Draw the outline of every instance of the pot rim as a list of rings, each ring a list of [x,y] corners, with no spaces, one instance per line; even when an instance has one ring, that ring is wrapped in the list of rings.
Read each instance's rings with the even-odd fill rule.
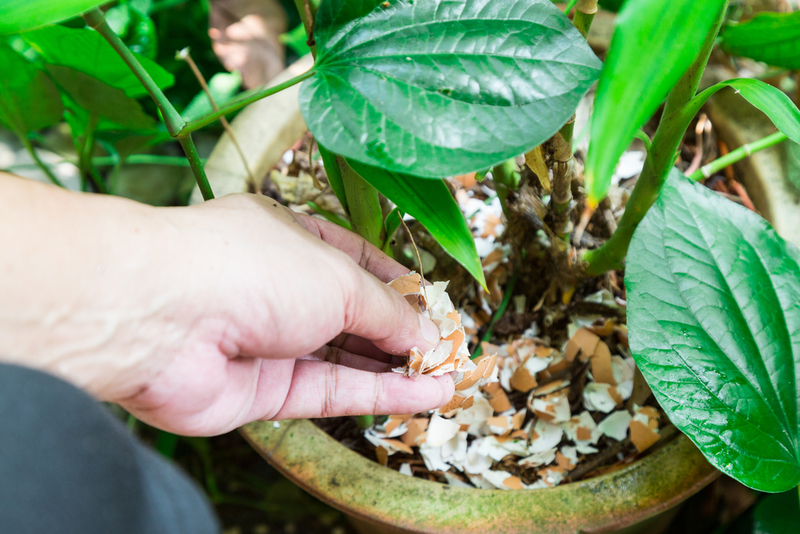
[[[372,523],[381,523],[415,532],[435,533],[488,532],[503,534],[530,532],[530,525],[537,524],[541,533],[610,532],[643,521],[682,502],[714,480],[720,473],[712,467],[689,439],[681,434],[657,450],[621,469],[589,479],[546,489],[512,491],[459,488],[404,475],[376,463],[342,445],[309,420],[290,420],[277,423],[260,421],[242,427],[240,431],[247,441],[274,467],[309,493],[341,511]]]

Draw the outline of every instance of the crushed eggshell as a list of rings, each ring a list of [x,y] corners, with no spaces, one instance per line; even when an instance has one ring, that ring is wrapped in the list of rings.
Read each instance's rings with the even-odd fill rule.
[[[450,372],[454,377],[456,394],[445,406],[424,414],[391,415],[363,433],[375,447],[377,460],[386,465],[393,454],[418,451],[427,471],[439,473],[449,484],[465,487],[512,490],[554,487],[590,455],[597,453],[601,436],[621,442],[628,437],[639,452],[647,449],[661,437],[658,431],[660,413],[656,408],[634,406],[632,415],[620,407],[632,394],[636,369],[632,358],[612,354],[613,336],[628,331],[614,319],[591,316],[571,317],[568,329],[572,335],[560,351],[548,345],[549,339],[539,339],[535,321],[521,336],[505,344],[481,343],[484,355],[470,361],[467,344],[490,319],[494,311],[483,296],[474,304],[479,307],[456,310],[446,292],[447,282],[423,286],[422,277],[413,272],[390,283],[420,313],[430,317],[439,329],[440,341],[426,353],[413,349],[405,366],[393,370],[415,379],[423,374],[435,376]],[[495,245],[481,258],[505,277],[508,272],[508,250]],[[607,306],[620,307],[609,292],[598,292],[592,298]],[[497,221],[484,215],[482,230],[490,240]],[[413,475],[411,463],[397,462],[404,475]],[[584,380],[580,373],[585,373],[585,383],[576,392],[571,380]],[[513,464],[528,471],[520,478]],[[572,414],[576,402],[585,410]],[[524,397],[528,401],[518,410]]]
[[[631,440],[636,448],[640,453],[646,450],[656,443],[661,437],[658,431],[658,420],[661,414],[653,407],[646,406],[637,408],[637,409],[629,423]]]
[[[460,429],[460,425],[454,421],[445,419],[437,415],[433,415],[430,420],[427,430],[426,444],[431,447],[439,447],[454,437]]]
[[[600,422],[597,426],[598,430],[603,434],[618,441],[622,441],[627,437],[629,424],[632,418],[632,417],[627,410],[619,410],[609,415]]]
[[[536,416],[545,421],[552,423],[560,423],[568,421],[571,417],[570,405],[567,396],[564,392],[558,392],[542,397],[529,397],[530,404],[529,408]]]

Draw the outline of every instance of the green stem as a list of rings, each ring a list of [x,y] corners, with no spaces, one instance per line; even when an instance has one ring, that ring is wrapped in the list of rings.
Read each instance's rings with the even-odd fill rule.
[[[491,320],[484,335],[481,339],[482,342],[490,342],[493,334],[493,329],[497,322],[501,319],[507,308],[513,295],[514,290],[520,274],[520,270],[516,269],[505,289],[505,293],[503,299]],[[480,343],[470,359],[474,359],[478,357],[482,354],[482,347]]]
[[[92,157],[94,150],[96,137],[95,133],[99,118],[97,115],[91,115],[84,135],[84,142],[81,150],[79,159],[82,176],[87,177],[91,180],[98,193],[105,194],[109,193],[100,175],[93,164]]]
[[[172,136],[179,137],[184,137],[197,130],[204,127],[226,115],[238,110],[254,102],[284,90],[314,75],[316,71],[312,69],[304,73],[283,83],[273,86],[261,89],[238,100],[220,108],[219,110],[199,119],[187,123],[177,132]]]
[[[496,166],[492,170],[492,174],[496,190],[501,203],[502,210],[507,220],[510,220],[510,213],[507,204],[507,198],[509,191],[518,189],[521,177],[514,159],[512,158]]]
[[[53,184],[63,188],[65,187],[63,184],[50,169],[39,157],[27,136],[23,135],[17,135],[23,145],[31,156],[38,167],[43,171]]]
[[[644,167],[635,186],[616,231],[607,242],[597,249],[586,251],[583,257],[586,275],[596,276],[610,270],[621,268],[634,232],[650,208],[656,201],[670,168],[674,163],[676,153],[685,132],[666,127],[668,117],[677,112],[695,95],[702,75],[714,45],[715,39],[727,11],[727,3],[720,11],[715,25],[706,40],[696,59],[669,94],[666,101],[664,112],[645,161]]]
[[[191,136],[191,135],[178,138],[194,175],[204,200],[209,200],[215,198],[211,188],[204,170],[202,161],[199,156]]]
[[[177,136],[185,124],[182,118],[144,68],[107,23],[102,12],[99,8],[95,8],[83,14],[84,19],[88,25],[96,30],[105,38],[127,65],[145,88],[160,110],[167,129],[172,136]]]
[[[593,20],[598,8],[598,0],[579,0],[575,8],[576,9],[575,14],[573,19],[573,23],[583,36],[585,38],[587,38]]]
[[[383,228],[383,220],[379,194],[377,190],[365,180],[349,166],[343,157],[337,156],[336,158],[340,168],[346,197],[352,230],[360,235],[370,243],[380,248],[383,242],[381,235]]]
[[[738,162],[756,152],[769,148],[778,144],[787,139],[787,136],[781,132],[776,132],[757,141],[746,144],[738,148],[702,167],[688,177],[696,181],[707,178],[729,166]]]

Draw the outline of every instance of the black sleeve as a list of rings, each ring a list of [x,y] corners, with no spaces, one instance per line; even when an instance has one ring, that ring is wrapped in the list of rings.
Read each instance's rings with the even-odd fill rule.
[[[196,484],[175,466],[131,436],[123,424],[85,393],[53,376],[21,367],[0,364],[0,531],[12,533],[114,534],[216,534],[221,530],[211,507]]]

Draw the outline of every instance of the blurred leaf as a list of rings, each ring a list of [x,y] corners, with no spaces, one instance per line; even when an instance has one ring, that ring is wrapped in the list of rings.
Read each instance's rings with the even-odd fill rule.
[[[127,97],[123,91],[105,84],[97,79],[76,70],[66,67],[50,65],[47,69],[58,84],[77,105],[91,114],[112,122],[122,128],[129,129],[145,129],[154,128],[156,124],[153,118],[146,114],[137,101]]]
[[[599,0],[599,6],[604,9],[608,11],[614,12],[618,12],[621,8],[625,0]]]
[[[606,196],[618,159],[630,143],[636,132],[655,112],[698,55],[709,32],[713,30],[725,0],[637,0],[625,3],[616,20],[616,27],[599,83],[591,125],[591,140],[586,163],[586,185],[590,201],[597,203]]]
[[[224,105],[227,101],[235,96],[241,86],[241,75],[237,72],[231,73],[216,73],[208,82],[209,90],[218,106]],[[201,90],[183,111],[181,114],[183,119],[187,122],[198,119],[212,112],[213,110],[210,102],[205,93]]]
[[[467,0],[396,0],[388,5],[380,0],[323,0],[317,13],[314,32],[317,45],[316,75],[304,82],[300,91],[301,109],[311,132],[331,151],[351,159],[397,172],[435,177],[461,174],[487,167],[523,153],[549,138],[571,117],[579,101],[598,76],[601,64],[572,23],[548,0],[510,0],[502,2],[471,2]]]
[[[0,41],[0,112],[0,122],[19,135],[44,128],[60,122],[63,110],[62,104],[57,89],[46,73],[14,50],[4,42]]]
[[[125,43],[132,52],[142,55],[150,59],[154,59],[157,52],[158,37],[155,25],[151,18],[127,3],[123,3],[105,12],[105,18],[111,28]]]
[[[308,39],[303,24],[300,24],[291,31],[281,34],[279,38],[281,43],[291,48],[297,55],[301,57],[309,53],[311,50],[307,43]]]
[[[800,503],[797,490],[794,489],[783,493],[767,496],[756,505],[753,517],[753,534],[796,534],[800,525]]]
[[[346,214],[349,214],[347,202],[341,170],[336,159],[337,156],[318,143],[317,144],[318,150],[323,160],[323,164],[325,169],[329,184],[334,193],[339,200]]]
[[[800,192],[800,144],[796,143],[785,143],[787,155],[787,179],[797,192]]]
[[[790,69],[800,69],[800,12],[788,13],[775,13],[765,12],[757,15],[752,19],[741,24],[726,26],[721,36],[720,46],[727,54],[751,58],[778,67]]]
[[[390,242],[391,243],[394,234],[401,224],[401,218],[405,214],[395,206],[385,218],[384,223],[385,239],[383,249],[385,250]]]
[[[628,255],[625,280],[627,291],[631,351],[635,360],[669,419],[696,444],[713,466],[751,488],[772,492],[789,490],[800,483],[800,388],[800,251],[779,237],[763,218],[683,176],[679,170],[673,169],[656,204],[650,209],[634,235]]]
[[[131,14],[129,6],[126,4],[121,4],[108,10],[104,13],[106,21],[111,29],[122,39],[127,32],[131,21]]]
[[[424,226],[443,248],[450,255],[459,263],[485,288],[486,284],[480,259],[478,255],[473,235],[458,205],[443,180],[424,179],[392,172],[359,163],[353,160],[347,160],[353,169],[363,178],[404,212],[412,216]]]
[[[99,33],[90,29],[73,29],[60,26],[51,26],[28,32],[22,35],[42,56],[48,64],[72,68],[98,79],[106,84],[124,91],[127,96],[137,98],[148,95],[146,90],[133,73],[111,46]],[[157,85],[162,89],[169,87],[174,83],[174,76],[149,59],[140,55],[136,55],[139,61]]]
[[[0,4],[0,34],[6,34],[19,32],[64,20],[78,15],[104,3],[96,0],[3,0]]]

